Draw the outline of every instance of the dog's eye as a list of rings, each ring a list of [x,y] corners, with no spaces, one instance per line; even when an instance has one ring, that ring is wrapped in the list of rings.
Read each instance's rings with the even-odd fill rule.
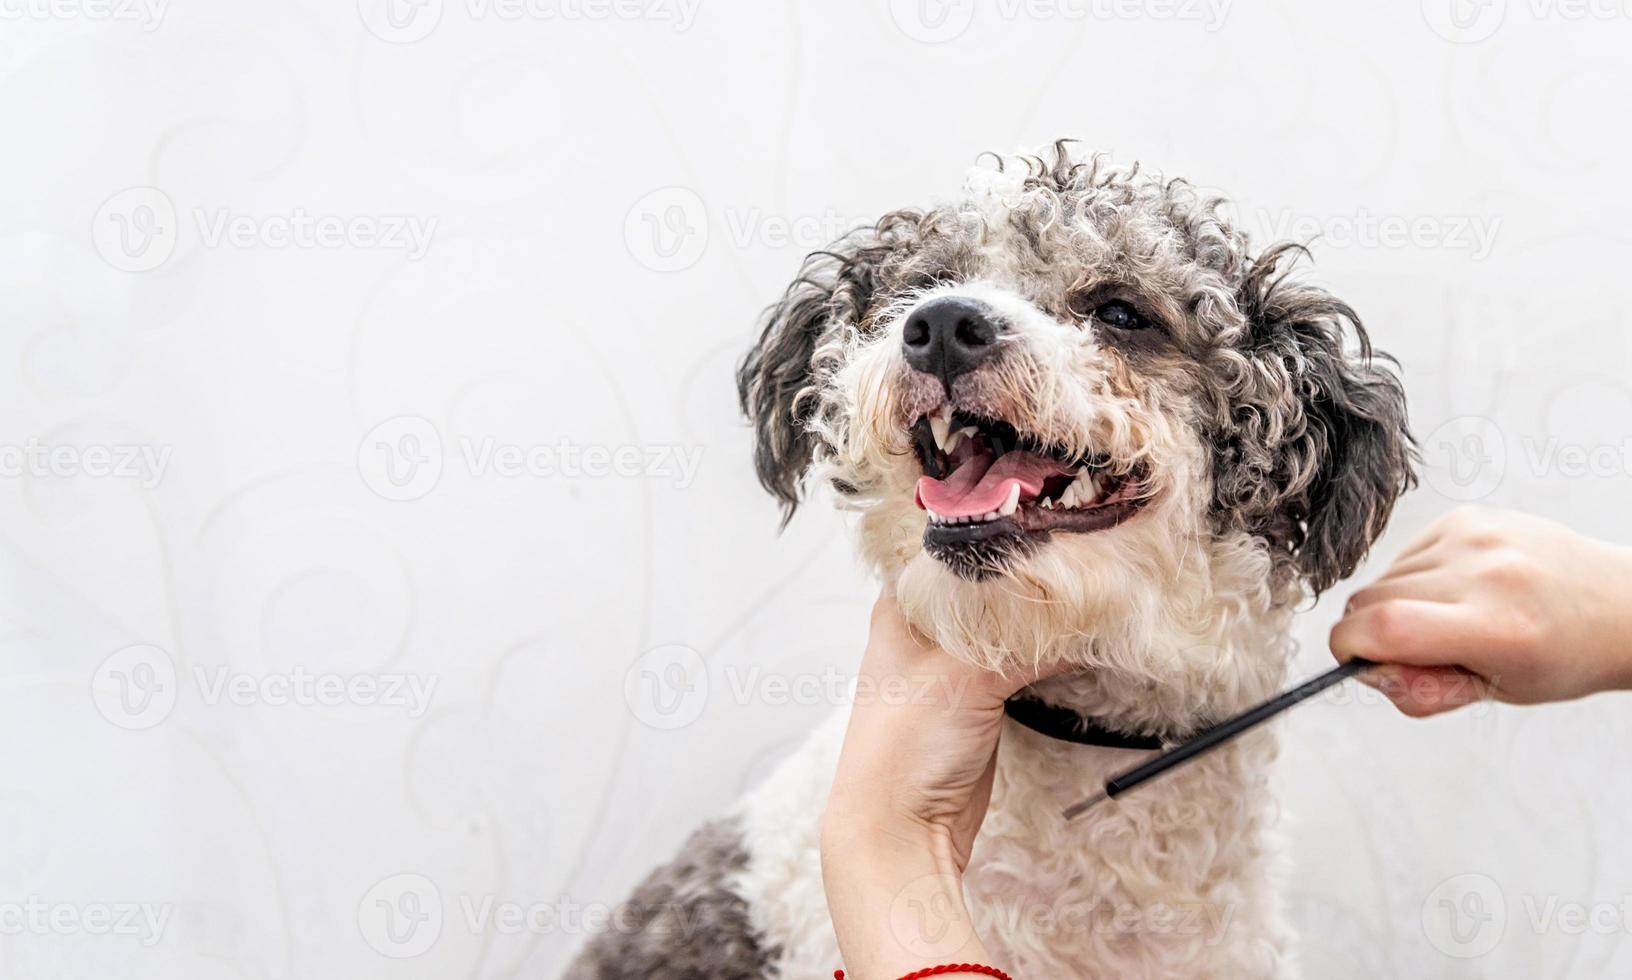
[[[1141,330],[1151,326],[1150,321],[1142,315],[1128,302],[1121,300],[1113,300],[1097,307],[1093,312],[1093,318],[1104,325],[1123,330]]]

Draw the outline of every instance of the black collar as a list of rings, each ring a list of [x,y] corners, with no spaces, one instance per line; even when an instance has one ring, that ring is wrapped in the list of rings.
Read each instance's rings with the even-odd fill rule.
[[[1017,696],[1005,701],[1005,713],[1021,725],[1051,738],[1089,746],[1124,749],[1155,750],[1162,748],[1164,743],[1158,736],[1131,734],[1110,729],[1071,709],[1049,705],[1034,698]]]

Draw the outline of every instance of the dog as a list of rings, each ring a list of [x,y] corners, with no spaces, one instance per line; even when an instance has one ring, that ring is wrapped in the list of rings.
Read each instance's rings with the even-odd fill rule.
[[[1290,274],[1303,247],[1282,242],[1255,254],[1218,199],[1187,183],[1075,155],[1066,140],[1035,154],[983,159],[951,204],[894,212],[810,258],[768,317],[738,376],[741,402],[754,427],[757,476],[790,516],[808,490],[824,483],[857,518],[861,555],[892,588],[910,623],[953,656],[996,671],[1071,670],[1031,686],[1024,697],[1086,730],[1172,742],[1272,695],[1284,684],[1293,609],[1353,571],[1416,476],[1402,383],[1346,303]],[[1000,967],[1018,977],[1261,978],[1296,975],[1294,940],[1280,897],[1274,729],[1255,731],[1131,794],[1068,822],[1061,811],[1142,756],[1116,743],[1082,744],[1006,720],[990,807],[964,879],[974,927]],[[827,978],[841,962],[823,895],[818,831],[848,712],[840,712],[726,816],[696,832],[677,859],[639,885],[622,927],[595,936],[565,973],[568,978]]]

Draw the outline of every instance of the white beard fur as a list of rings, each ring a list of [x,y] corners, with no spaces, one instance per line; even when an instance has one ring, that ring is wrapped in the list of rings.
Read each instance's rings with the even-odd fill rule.
[[[1291,930],[1279,898],[1284,848],[1273,828],[1280,811],[1273,784],[1280,736],[1271,728],[1248,734],[1152,783],[1068,822],[1060,811],[1097,791],[1106,777],[1138,761],[1143,753],[1062,743],[1007,721],[1003,733],[991,806],[973,851],[964,886],[975,928],[998,966],[1017,977],[1170,978],[1282,978],[1295,976]],[[1174,657],[1172,646],[1134,672],[1135,650],[1111,651],[1108,670],[1056,679],[1034,688],[1053,702],[1126,723],[1192,726],[1226,716],[1271,695],[1282,685],[1290,654],[1289,621],[1299,591],[1290,586],[1273,596],[1265,586],[1269,559],[1241,540],[1214,543],[1210,555],[1185,565],[1192,571],[1164,592],[1214,597],[1179,623],[1144,618],[1145,650],[1161,649],[1160,633],[1191,654]],[[819,826],[849,715],[841,709],[737,807],[749,860],[735,880],[764,948],[779,948],[776,963],[784,980],[825,980],[840,963],[820,877]],[[1034,636],[1044,625],[1030,622],[1025,631]],[[936,637],[930,622],[914,625]]]

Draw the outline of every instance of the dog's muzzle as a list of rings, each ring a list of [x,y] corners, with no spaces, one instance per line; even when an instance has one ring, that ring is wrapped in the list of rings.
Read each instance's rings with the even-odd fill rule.
[[[939,378],[950,399],[954,380],[978,367],[996,350],[1001,328],[994,311],[983,302],[965,297],[947,296],[927,301],[910,315],[903,328],[902,339],[905,359],[912,369]]]

